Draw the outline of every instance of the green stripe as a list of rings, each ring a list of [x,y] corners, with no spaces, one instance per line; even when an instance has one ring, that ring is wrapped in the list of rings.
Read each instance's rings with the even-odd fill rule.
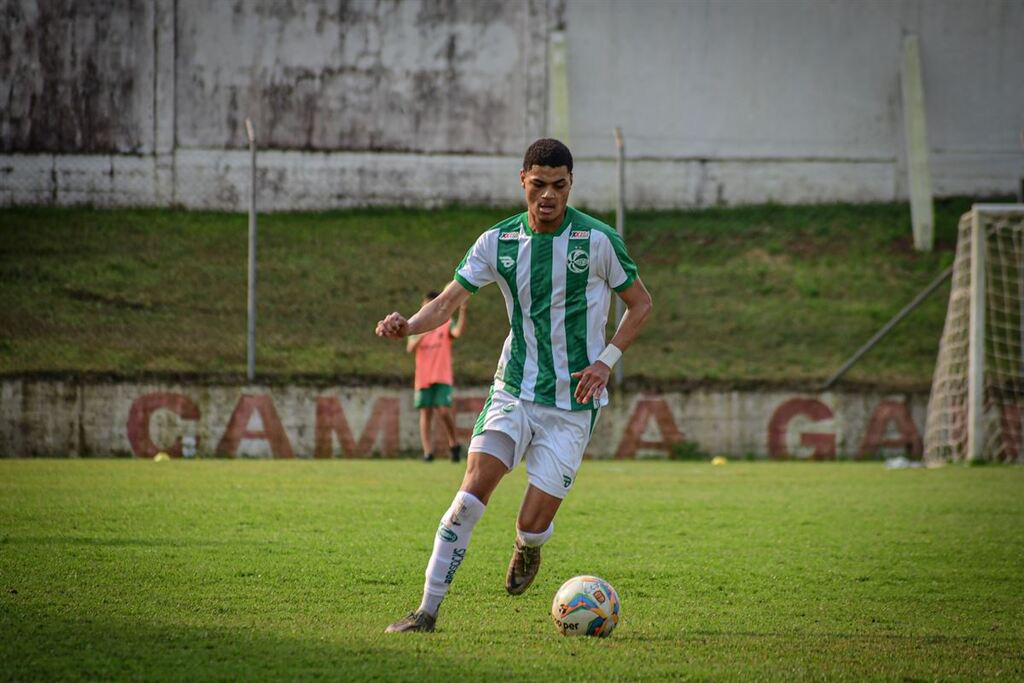
[[[479,288],[468,281],[463,276],[456,272],[454,278],[458,283],[471,293],[476,293]]]
[[[512,342],[510,346],[510,357],[504,369],[500,378],[505,384],[504,390],[519,397],[526,354],[526,346],[523,328],[523,315],[518,291],[517,276],[519,245],[519,240],[498,240],[498,242],[496,270],[501,274],[510,290],[513,304],[511,327]],[[503,257],[512,258],[511,266],[507,267],[502,264]]]
[[[553,241],[548,235],[534,235],[531,241],[531,297],[530,314],[537,343],[537,356],[538,374],[534,389],[535,394],[534,402],[555,405],[556,380],[551,342],[551,306]],[[536,296],[541,292],[541,298]]]
[[[488,396],[475,424],[472,436],[474,437],[482,432],[486,416],[487,413],[491,405],[494,391],[493,383],[490,388]]]
[[[569,257],[566,264],[565,336],[567,345],[569,373],[574,373],[586,368],[590,363],[587,347],[587,311],[586,289],[590,271],[589,266],[580,273],[575,273],[567,265],[574,260],[571,255],[579,249],[585,253],[589,265],[590,251],[589,230],[587,238],[570,240],[568,247]],[[591,408],[590,404],[581,404],[574,398],[579,378],[570,378],[571,410]]]

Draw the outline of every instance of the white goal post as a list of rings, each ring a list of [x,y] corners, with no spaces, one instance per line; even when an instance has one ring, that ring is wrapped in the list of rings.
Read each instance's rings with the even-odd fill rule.
[[[1022,451],[1022,419],[1024,415],[1024,204],[976,204],[961,218],[948,308],[935,369],[927,414],[924,445],[926,460],[1009,461],[1024,462]]]

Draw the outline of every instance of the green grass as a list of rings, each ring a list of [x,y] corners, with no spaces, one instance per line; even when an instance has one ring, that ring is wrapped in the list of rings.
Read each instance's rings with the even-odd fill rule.
[[[627,374],[665,384],[684,381],[808,382],[825,378],[951,261],[957,220],[971,200],[959,199],[936,203],[938,250],[928,255],[912,251],[908,208],[900,204],[748,207],[630,214],[627,242],[656,301],[649,327],[627,359]],[[50,371],[243,373],[245,360],[247,222],[245,215],[157,210],[2,209],[0,221],[0,372]],[[475,236],[514,209],[455,208],[434,211],[387,209],[267,215],[260,221],[258,367],[263,375],[339,375],[407,380],[412,362],[400,345],[384,343],[373,336],[374,323],[390,310],[414,312],[425,289],[442,288]],[[925,386],[931,379],[948,293],[945,287],[852,371],[849,379],[893,386]],[[460,383],[488,381],[508,325],[498,289],[490,286],[473,298],[466,338],[457,344],[457,372]]]
[[[887,471],[877,464],[731,463],[723,467],[666,462],[589,462],[561,511],[538,580],[526,595],[511,599],[502,588],[516,509],[525,483],[521,470],[501,484],[476,532],[434,635],[384,636],[385,625],[417,603],[436,523],[456,488],[462,468],[411,461],[265,462],[223,461],[0,461],[0,680],[197,680],[225,679],[508,680],[680,679],[703,680],[983,680],[1024,678],[1024,533],[1024,469],[1004,467]],[[623,603],[623,622],[608,640],[562,638],[547,617],[551,598],[561,580],[585,571],[603,575],[617,587]]]

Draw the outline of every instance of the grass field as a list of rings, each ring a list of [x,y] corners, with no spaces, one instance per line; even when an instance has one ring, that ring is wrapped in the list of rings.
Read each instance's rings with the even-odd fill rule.
[[[144,679],[541,680],[687,679],[698,680],[983,680],[1024,678],[1024,515],[1024,468],[996,467],[887,471],[877,464],[699,464],[663,462],[590,462],[561,512],[537,582],[524,597],[510,598],[502,587],[524,475],[516,471],[498,490],[477,530],[435,634],[384,636],[383,627],[417,603],[424,567],[437,523],[461,477],[461,467],[409,461],[269,462],[219,461],[0,461],[0,680]],[[548,617],[551,597],[562,580],[584,571],[602,574],[619,589],[624,621],[608,641],[559,637]]]
[[[912,251],[908,208],[904,204],[743,207],[629,214],[627,241],[656,302],[649,326],[627,359],[626,374],[659,382],[728,381],[810,383],[827,378],[853,351],[951,262],[957,220],[971,202],[960,198],[936,203],[937,251],[928,255]],[[0,221],[0,372],[49,371],[243,373],[245,365],[246,223],[245,215],[157,210],[2,209]],[[263,376],[309,374],[407,380],[412,361],[399,344],[383,344],[373,336],[373,324],[390,310],[415,311],[424,290],[442,287],[477,234],[515,209],[454,208],[434,211],[388,209],[267,215],[260,221],[258,367]],[[931,378],[949,290],[944,287],[850,373],[849,379],[898,387],[926,387]],[[457,382],[488,382],[507,326],[498,290],[490,286],[473,298],[467,334],[457,347]]]

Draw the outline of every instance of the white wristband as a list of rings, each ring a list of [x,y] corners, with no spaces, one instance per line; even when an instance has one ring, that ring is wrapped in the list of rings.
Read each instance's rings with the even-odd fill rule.
[[[622,351],[613,344],[609,343],[596,360],[606,364],[609,368],[613,368],[620,359],[622,355]]]

